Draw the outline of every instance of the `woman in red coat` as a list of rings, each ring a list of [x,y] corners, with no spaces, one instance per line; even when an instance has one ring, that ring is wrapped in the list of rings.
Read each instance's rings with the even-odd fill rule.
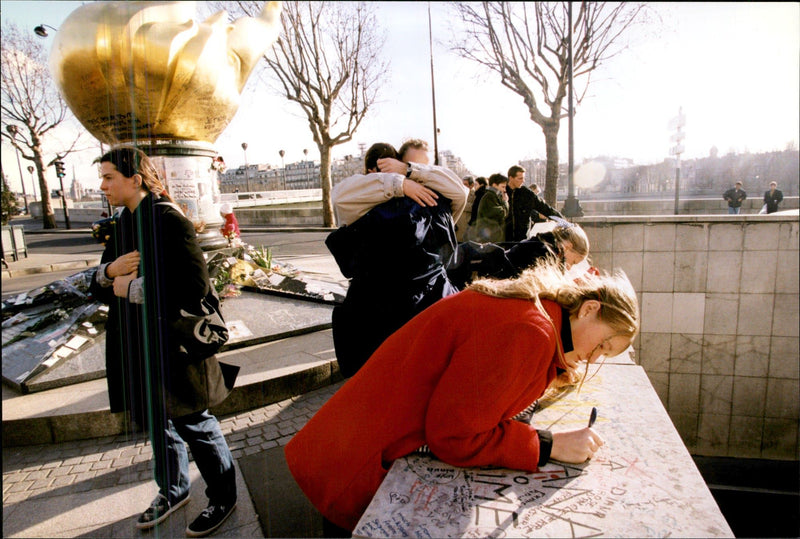
[[[468,467],[490,465],[532,472],[551,459],[576,463],[589,459],[603,442],[590,428],[552,434],[511,419],[540,397],[561,370],[573,374],[580,361],[594,362],[604,355],[618,355],[628,347],[638,331],[639,318],[636,294],[624,274],[597,277],[578,283],[570,281],[552,264],[525,271],[517,280],[480,280],[463,292],[438,301],[402,327],[380,346],[361,370],[342,387],[286,446],[285,452],[290,471],[309,499],[329,521],[352,531],[383,480],[392,462],[427,444],[437,458],[452,465]]]

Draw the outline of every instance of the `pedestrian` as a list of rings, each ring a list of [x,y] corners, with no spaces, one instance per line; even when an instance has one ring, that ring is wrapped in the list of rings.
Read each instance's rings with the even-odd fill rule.
[[[477,281],[467,290],[444,299],[422,312],[383,343],[357,375],[341,388],[285,446],[288,468],[303,491],[324,517],[343,529],[353,530],[394,461],[426,445],[434,456],[447,464],[462,467],[502,467],[532,473],[551,460],[580,464],[591,458],[604,441],[590,426],[554,433],[511,419],[539,399],[561,370],[566,378],[580,371],[580,362],[594,363],[602,357],[620,354],[630,345],[639,329],[639,313],[636,294],[624,274],[586,278],[577,284],[552,265],[544,265],[524,272],[518,279]]]
[[[199,357],[187,350],[188,344],[175,329],[175,324],[193,313],[201,312],[200,304],[213,292],[203,254],[197,242],[194,226],[171,201],[150,158],[134,147],[118,147],[100,157],[101,189],[113,206],[123,206],[91,283],[91,291],[97,299],[109,305],[106,338],[106,366],[111,412],[130,412],[131,420],[148,431],[153,451],[155,480],[160,490],[149,508],[138,518],[136,526],[141,529],[152,529],[189,500],[189,465],[185,442],[189,447],[207,487],[208,507],[185,529],[189,537],[205,536],[217,529],[235,509],[237,495],[233,459],[216,418],[207,409],[226,398],[233,384],[225,364],[218,363],[215,356]]]
[[[547,216],[543,215],[537,211],[533,211],[531,214],[531,226],[536,225],[534,224],[545,222],[548,220]],[[537,184],[531,184],[530,189],[535,195],[541,199],[540,189]]]
[[[486,191],[488,183],[486,177],[477,177],[475,182],[477,186],[474,193],[474,197],[471,209],[470,218],[468,225],[474,225],[477,219],[478,208],[481,200]]]
[[[221,234],[229,240],[229,242],[235,240],[236,238],[240,238],[240,231],[238,221],[233,211],[232,206],[228,203],[224,203],[220,205],[220,215],[223,217],[224,221],[223,225],[220,230]]]
[[[343,273],[350,281],[343,303],[333,308],[332,331],[338,365],[343,377],[353,376],[386,338],[420,312],[442,298],[457,292],[447,278],[445,267],[457,245],[454,224],[466,206],[467,189],[453,172],[444,167],[430,165],[426,142],[413,139],[403,144],[398,154],[390,144],[378,143],[369,148],[365,157],[365,174],[349,177],[334,187],[331,197],[340,228],[330,234],[325,242]]]
[[[471,219],[471,215],[475,194],[475,182],[473,176],[468,176],[463,179],[463,184],[468,190],[466,205],[464,210],[456,223],[456,237],[458,242],[464,241],[463,240],[467,230],[468,224]]]
[[[531,225],[531,221],[537,212],[545,217],[555,216],[563,218],[562,214],[544,202],[529,188],[523,185],[525,180],[525,169],[517,164],[508,169],[508,181],[507,188],[509,209],[506,224],[505,241],[516,242],[526,239]]]
[[[773,181],[769,184],[770,189],[764,192],[764,203],[766,207],[766,213],[769,214],[774,213],[778,211],[778,205],[783,199],[783,193],[777,189],[777,182]]]
[[[506,186],[508,182],[507,178],[500,173],[496,173],[489,177],[487,190],[481,199],[478,209],[478,213],[474,231],[475,235],[468,239],[480,243],[499,243],[505,241],[505,223],[509,210]]]
[[[736,181],[735,186],[724,192],[723,197],[728,204],[728,214],[739,214],[741,209],[742,202],[746,199],[747,195],[743,189],[743,185],[741,181]]]

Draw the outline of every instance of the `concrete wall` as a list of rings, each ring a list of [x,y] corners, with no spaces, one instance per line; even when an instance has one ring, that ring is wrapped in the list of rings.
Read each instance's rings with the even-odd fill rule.
[[[591,254],[594,264],[603,269],[623,268],[639,293],[642,310],[641,333],[634,346],[637,360],[644,368],[690,452],[697,455],[788,459],[797,460],[800,410],[799,306],[798,239],[800,227],[797,214],[777,216],[627,217],[600,217],[579,219],[591,240]]]
[[[632,199],[628,200],[592,200],[589,196],[584,200],[578,200],[586,216],[621,215],[673,215],[675,206],[674,199],[665,194],[665,199],[653,200]],[[698,215],[702,214],[713,215],[727,215],[728,210],[727,203],[721,198],[698,198],[680,197],[679,202],[679,215]],[[763,204],[763,193],[758,196],[752,196],[743,202],[741,212],[743,214],[758,214]],[[799,196],[785,197],[779,206],[780,210],[798,209],[800,202]],[[559,200],[558,207],[562,207],[563,203]]]

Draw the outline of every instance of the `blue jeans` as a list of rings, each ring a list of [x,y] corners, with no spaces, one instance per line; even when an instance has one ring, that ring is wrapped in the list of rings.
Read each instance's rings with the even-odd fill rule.
[[[188,468],[189,464],[185,441],[188,445],[207,487],[205,492],[211,504],[233,504],[237,497],[233,459],[217,419],[207,410],[168,420],[164,429],[149,429],[155,464],[155,478],[161,494],[173,504],[180,500],[188,494],[190,484]]]
[[[730,207],[729,205],[728,210],[728,214],[740,214],[740,211],[741,207]]]

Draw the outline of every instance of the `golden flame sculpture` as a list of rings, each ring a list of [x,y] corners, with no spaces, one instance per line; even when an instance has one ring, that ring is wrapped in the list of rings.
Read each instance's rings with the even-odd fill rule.
[[[61,26],[56,35],[50,57],[50,68],[68,105],[87,130],[100,141],[113,145],[144,140],[187,140],[213,143],[232,120],[240,104],[240,95],[253,68],[264,52],[277,38],[280,28],[280,2],[268,2],[258,17],[243,17],[229,24],[224,9],[200,23],[194,22],[195,2],[131,2],[93,2],[76,9]]]

